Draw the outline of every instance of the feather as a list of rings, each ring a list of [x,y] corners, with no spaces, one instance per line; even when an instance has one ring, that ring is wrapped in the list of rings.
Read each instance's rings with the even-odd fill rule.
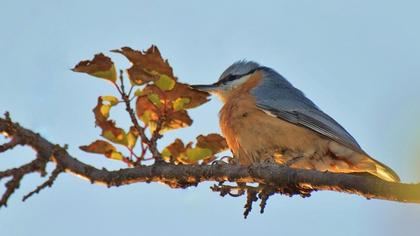
[[[337,122],[325,113],[302,93],[302,92],[291,84],[283,77],[275,71],[269,68],[265,67],[262,70],[264,74],[264,79],[261,84],[251,90],[251,92],[255,97],[257,107],[263,111],[271,115],[292,123],[301,126],[311,129],[319,134],[337,142],[362,154],[366,154],[354,138]]]

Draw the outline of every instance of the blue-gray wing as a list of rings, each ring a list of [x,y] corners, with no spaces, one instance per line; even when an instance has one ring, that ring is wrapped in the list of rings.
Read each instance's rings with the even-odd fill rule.
[[[263,70],[264,75],[264,79],[260,85],[250,91],[255,96],[257,106],[263,111],[279,118],[297,125],[304,126],[343,145],[361,153],[365,154],[355,139],[339,124],[332,118],[321,110],[299,90],[291,85],[288,81],[279,74],[273,70],[265,67]]]

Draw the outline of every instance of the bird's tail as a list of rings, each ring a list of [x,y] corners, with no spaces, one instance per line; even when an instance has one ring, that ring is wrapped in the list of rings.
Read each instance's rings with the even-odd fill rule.
[[[360,154],[361,159],[355,166],[358,170],[362,170],[365,169],[365,171],[382,179],[391,182],[400,182],[400,179],[396,172],[384,164],[378,161],[367,155],[361,154]]]
[[[311,156],[299,158],[295,161],[291,162],[290,166],[295,168],[310,169],[315,169],[321,171],[327,171],[339,173],[364,174],[369,174],[390,182],[400,182],[399,176],[390,168],[384,164],[374,159],[364,152],[358,152],[333,142],[331,142],[329,146],[329,152],[321,157],[314,158]]]

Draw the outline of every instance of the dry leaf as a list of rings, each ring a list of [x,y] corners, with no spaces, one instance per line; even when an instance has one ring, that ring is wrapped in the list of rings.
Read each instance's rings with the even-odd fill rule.
[[[127,71],[129,75],[131,81],[135,84],[140,85],[146,82],[152,81],[158,79],[161,75],[165,75],[174,78],[172,69],[167,61],[163,59],[157,47],[153,45],[145,52],[134,50],[128,47],[124,47],[119,50],[113,50],[111,51],[123,54],[133,65]]]
[[[88,145],[78,147],[83,151],[92,153],[101,154],[105,155],[108,158],[117,160],[121,160],[125,157],[119,152],[115,150],[117,149],[111,144],[105,141],[101,140],[97,140],[92,143]]]
[[[76,72],[88,73],[88,74],[101,78],[108,80],[114,83],[116,81],[117,77],[115,66],[111,59],[103,54],[101,53],[95,55],[93,60],[87,60],[79,62],[72,70]]]
[[[211,150],[213,154],[214,154],[227,150],[228,148],[225,138],[218,134],[214,133],[203,136],[205,135],[200,135],[196,138],[197,142],[196,146],[203,148],[207,148]]]
[[[109,110],[105,108],[106,113],[104,113],[104,111],[103,107],[107,107],[110,105],[106,104],[103,104],[103,101],[101,96],[100,98],[99,96],[97,105],[93,110],[95,117],[95,121],[96,125],[100,127],[102,130],[102,136],[111,141],[118,144],[127,145],[127,137],[126,133],[123,129],[116,127],[115,123],[113,120],[109,120],[108,118],[109,114]]]

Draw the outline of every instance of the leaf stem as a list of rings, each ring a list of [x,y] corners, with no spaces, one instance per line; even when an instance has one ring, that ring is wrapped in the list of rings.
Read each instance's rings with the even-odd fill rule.
[[[126,111],[127,111],[134,126],[134,127],[139,133],[140,138],[142,143],[145,143],[152,154],[153,157],[156,161],[156,163],[162,163],[163,159],[160,153],[157,148],[156,142],[157,138],[152,138],[152,140],[147,137],[145,133],[145,128],[140,125],[137,118],[136,119],[135,113],[131,105],[131,101],[129,97],[125,91],[123,80],[123,72],[121,69],[119,77],[121,82],[121,89],[119,89],[117,85],[117,87],[120,93],[121,97],[121,98],[124,102],[126,106]]]

